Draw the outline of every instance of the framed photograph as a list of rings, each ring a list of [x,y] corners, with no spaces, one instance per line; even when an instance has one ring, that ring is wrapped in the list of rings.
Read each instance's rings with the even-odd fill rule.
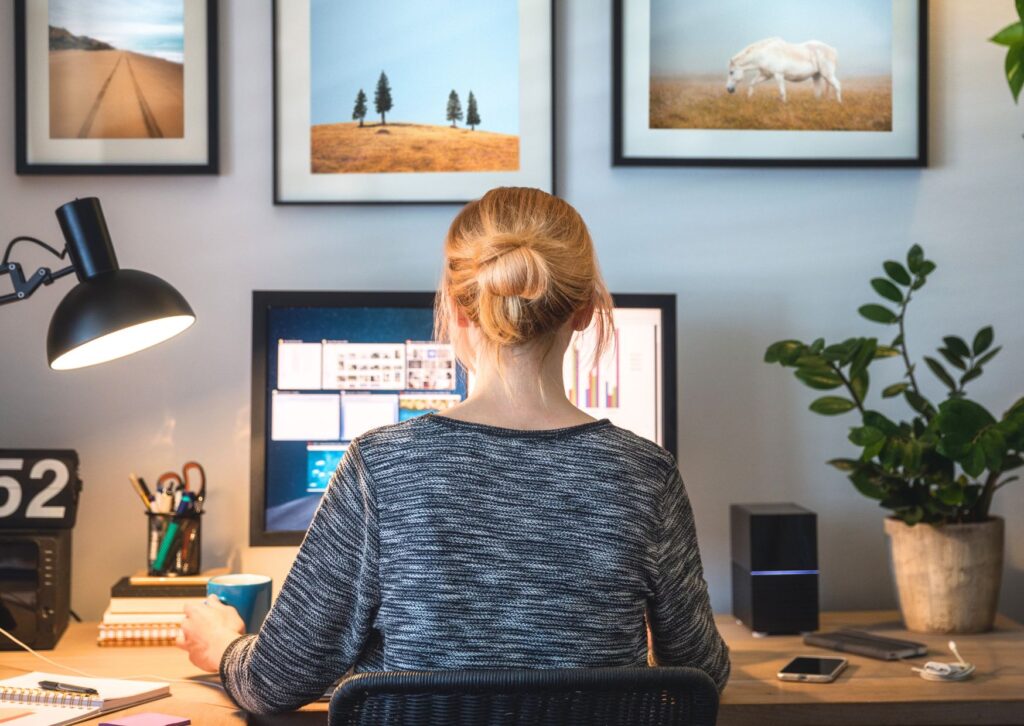
[[[927,0],[853,0],[849,2],[813,2],[801,0],[613,0],[613,164],[618,165],[795,166],[925,166],[927,153]]]
[[[531,186],[554,192],[554,0],[447,0],[443,3],[425,3],[420,0],[289,0],[274,3],[275,203],[464,203],[497,186]]]
[[[218,172],[217,6],[214,0],[15,0],[16,173],[21,174],[214,174]]]

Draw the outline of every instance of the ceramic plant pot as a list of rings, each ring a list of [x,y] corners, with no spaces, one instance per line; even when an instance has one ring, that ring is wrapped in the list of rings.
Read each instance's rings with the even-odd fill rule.
[[[885,519],[885,530],[890,538],[893,569],[904,623],[909,630],[924,633],[980,633],[991,629],[996,614],[1002,575],[1004,543],[1004,522],[1002,518],[994,517],[981,523],[910,526],[895,518]]]

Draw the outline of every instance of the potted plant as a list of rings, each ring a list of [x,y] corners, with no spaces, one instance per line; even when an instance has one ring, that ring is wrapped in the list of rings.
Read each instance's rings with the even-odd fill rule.
[[[916,244],[910,250],[905,264],[891,260],[884,263],[885,276],[871,279],[871,286],[889,305],[873,303],[862,306],[858,312],[869,321],[895,328],[896,334],[887,345],[872,337],[853,338],[829,345],[822,337],[808,344],[794,339],[776,342],[767,349],[764,360],[794,369],[795,378],[815,390],[841,392],[824,395],[810,404],[811,411],[828,416],[856,412],[861,422],[850,430],[849,441],[861,450],[856,458],[836,458],[827,463],[846,473],[857,490],[892,512],[884,524],[891,541],[892,560],[902,614],[908,629],[921,632],[965,633],[989,630],[995,617],[1002,572],[1004,520],[990,515],[994,493],[1017,478],[1006,473],[1024,465],[1024,397],[1016,402],[999,419],[967,396],[966,385],[977,379],[997,354],[992,326],[980,329],[970,344],[958,336],[946,336],[937,357],[924,356],[924,364],[946,389],[945,400],[935,405],[918,385],[918,369],[911,359],[905,331],[908,305],[937,267]],[[880,391],[883,399],[901,398],[910,408],[908,419],[895,421],[868,405],[870,375],[883,376],[874,363],[888,359],[902,362],[902,372]]]

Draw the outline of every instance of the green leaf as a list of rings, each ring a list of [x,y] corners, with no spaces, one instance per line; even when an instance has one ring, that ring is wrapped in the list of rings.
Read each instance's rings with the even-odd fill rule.
[[[893,347],[882,345],[877,345],[873,358],[878,359],[897,357],[900,355],[900,351]]]
[[[900,430],[896,423],[892,421],[878,411],[869,410],[864,413],[863,420],[864,424],[881,430],[887,436],[896,436],[900,434]]]
[[[857,469],[862,465],[860,461],[853,459],[838,458],[827,461],[827,464],[841,471],[853,471]]]
[[[948,349],[957,355],[963,358],[967,358],[971,357],[971,351],[964,340],[956,336],[948,336],[943,338],[943,341]]]
[[[1020,93],[1024,85],[1024,42],[1013,44],[1008,50],[1005,63],[1006,75],[1015,102],[1019,102]]]
[[[927,417],[934,415],[935,410],[931,403],[910,388],[904,391],[904,396],[910,406],[920,413]]]
[[[966,370],[967,366],[964,360],[952,351],[947,348],[941,348],[937,350],[951,365],[961,370]]]
[[[863,402],[866,398],[870,383],[870,379],[867,369],[859,371],[856,375],[851,378],[850,383],[851,387],[856,395],[857,399]]]
[[[986,464],[984,451],[980,445],[974,445],[968,448],[967,456],[960,461],[965,473],[972,477],[978,477],[985,469]]]
[[[935,263],[929,260],[925,260],[921,266],[920,276],[925,277],[931,274],[937,267]]]
[[[849,374],[851,378],[857,378],[864,372],[869,364],[873,359],[877,345],[877,340],[873,338],[862,339],[852,359]]]
[[[981,355],[990,347],[994,339],[994,331],[992,326],[987,326],[978,331],[973,341],[973,352],[975,356]]]
[[[764,362],[769,363],[774,363],[778,362],[783,365],[787,365],[787,361],[795,358],[804,350],[805,346],[801,341],[795,340],[785,340],[774,343],[767,348],[764,358]]]
[[[907,256],[907,265],[910,271],[915,274],[918,274],[924,261],[924,253],[920,245],[915,244],[910,249]]]
[[[884,441],[886,437],[882,431],[872,426],[851,427],[848,437],[849,441],[855,445],[861,447],[869,446],[880,441]]]
[[[858,471],[849,476],[850,480],[861,494],[869,498],[881,500],[886,496],[886,492],[881,487],[877,485],[867,473],[863,471]]]
[[[1024,23],[1016,22],[1006,27],[988,40],[994,43],[1006,46],[1012,46],[1019,43],[1024,43]]]
[[[964,488],[951,484],[939,488],[937,493],[940,501],[948,506],[957,507],[963,505],[965,492]]]
[[[899,318],[896,313],[880,305],[874,304],[869,304],[860,307],[858,311],[862,316],[871,321],[884,324],[892,324],[897,322]]]
[[[794,361],[794,365],[800,368],[832,370],[829,362],[819,355],[809,355],[802,355]]]
[[[808,353],[812,355],[820,355],[825,346],[825,342],[824,338],[819,338],[814,340],[808,350]]]
[[[1002,346],[998,346],[983,355],[976,361],[975,366],[982,366],[986,364],[991,360],[1002,350]]]
[[[886,387],[882,392],[882,398],[891,398],[899,395],[909,388],[909,383],[901,382]]]
[[[830,369],[808,369],[804,368],[796,371],[793,375],[806,385],[817,390],[831,390],[839,387],[843,385],[842,379],[836,373]]]
[[[899,262],[890,260],[883,263],[883,266],[886,273],[892,280],[901,285],[908,286],[911,284],[911,277],[905,268]]]
[[[998,430],[993,428],[985,431],[980,437],[979,442],[985,456],[987,468],[991,470],[1000,470],[1005,456],[1007,452],[1006,440],[1002,433]]]
[[[903,302],[903,296],[898,287],[888,280],[883,278],[873,278],[870,283],[873,289],[882,297],[898,304]]]
[[[981,376],[983,372],[983,370],[980,366],[976,366],[960,377],[961,386]]]
[[[936,377],[949,388],[953,391],[957,391],[957,385],[955,381],[938,361],[926,355],[924,359],[928,366]]]
[[[1023,23],[1024,21],[1024,0],[1016,0],[1016,7],[1018,15]]]
[[[983,429],[996,423],[995,419],[984,407],[970,400],[962,398],[946,400],[940,405],[937,424],[939,430],[954,443],[959,442],[965,443],[973,441]]]
[[[915,506],[900,513],[904,522],[912,526],[921,522],[924,517],[923,509],[919,506]]]
[[[834,396],[825,396],[814,401],[810,406],[810,410],[823,415],[839,415],[853,410],[856,406],[854,402],[846,398]]]

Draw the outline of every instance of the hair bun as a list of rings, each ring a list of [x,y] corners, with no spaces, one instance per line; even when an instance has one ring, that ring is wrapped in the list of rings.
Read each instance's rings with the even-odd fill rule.
[[[504,298],[518,298],[528,301],[539,299],[546,294],[550,281],[550,271],[546,259],[533,246],[529,240],[519,235],[499,233],[492,236],[484,243],[478,263],[479,274],[478,279],[481,292]]]

